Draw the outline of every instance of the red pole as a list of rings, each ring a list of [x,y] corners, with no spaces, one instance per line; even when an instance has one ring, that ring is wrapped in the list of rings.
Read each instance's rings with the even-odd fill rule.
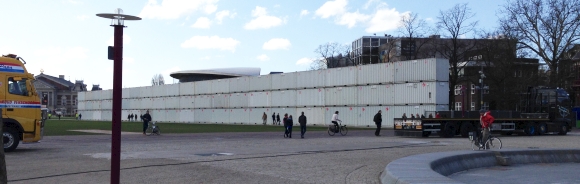
[[[114,28],[114,61],[113,84],[113,92],[112,115],[112,142],[111,159],[111,173],[110,184],[120,184],[120,168],[121,134],[121,115],[122,85],[122,66],[123,37],[123,25],[112,25]]]

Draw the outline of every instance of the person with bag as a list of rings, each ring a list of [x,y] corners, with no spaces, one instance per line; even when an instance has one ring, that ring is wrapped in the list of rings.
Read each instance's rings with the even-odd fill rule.
[[[380,136],[380,131],[382,122],[382,118],[381,111],[380,109],[377,114],[374,116],[373,120],[375,123],[377,127],[375,132],[375,136]]]
[[[300,125],[301,133],[301,138],[304,138],[304,135],[306,131],[306,127],[307,119],[305,115],[304,116],[304,112],[301,112],[301,116],[300,116],[298,121]]]
[[[152,120],[151,115],[149,113],[149,109],[148,111],[147,109],[146,114],[144,114],[142,118],[143,120],[143,135],[146,135],[146,131],[148,127],[148,123]]]

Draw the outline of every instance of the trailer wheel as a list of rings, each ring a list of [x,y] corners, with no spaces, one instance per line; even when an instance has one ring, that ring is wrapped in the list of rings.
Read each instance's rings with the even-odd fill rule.
[[[467,137],[469,136],[469,132],[473,131],[474,127],[471,123],[464,123],[461,125],[460,132],[461,136],[463,137]]]
[[[545,135],[543,134],[547,133],[547,124],[545,123],[540,123],[537,128],[537,131],[539,135]]]
[[[566,124],[562,123],[560,126],[558,135],[566,135],[568,131],[568,126]]]
[[[445,124],[444,129],[442,132],[443,133],[443,137],[448,138],[454,137],[457,130],[457,125],[454,123],[449,122]]]
[[[524,133],[529,136],[535,135],[537,133],[536,128],[536,126],[534,125],[526,125],[525,130],[524,128]]]

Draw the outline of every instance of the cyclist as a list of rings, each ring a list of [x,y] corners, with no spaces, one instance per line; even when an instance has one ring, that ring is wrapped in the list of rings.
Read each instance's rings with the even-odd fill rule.
[[[484,145],[483,144],[487,139],[489,136],[490,132],[490,128],[494,120],[494,117],[492,116],[490,111],[486,111],[482,109],[481,111],[480,109],[480,122],[482,130],[482,139],[480,139],[480,147]]]
[[[335,114],[333,114],[331,121],[335,126],[335,131],[338,132],[339,128],[340,128],[337,121],[341,121],[338,117],[339,111],[335,111]]]

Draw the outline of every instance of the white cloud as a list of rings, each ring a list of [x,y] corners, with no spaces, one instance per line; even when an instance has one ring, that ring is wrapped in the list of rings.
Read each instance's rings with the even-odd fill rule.
[[[80,16],[76,16],[76,19],[83,21],[89,18],[87,15],[78,15]]]
[[[197,10],[201,10],[208,14],[214,12],[217,8],[216,4],[218,0],[164,0],[160,3],[157,2],[157,0],[149,0],[145,6],[141,11],[138,16],[147,19],[147,18],[154,19],[176,19],[191,13]]]
[[[301,18],[303,16],[309,15],[307,14],[311,13],[307,10],[302,10],[300,13]]]
[[[435,21],[435,19],[430,17],[423,19],[427,22],[434,23]]]
[[[291,45],[290,41],[288,39],[278,38],[273,38],[275,39],[271,39],[263,44],[263,49],[268,50],[277,50],[281,49],[288,50]]]
[[[323,4],[320,8],[316,10],[315,14],[323,18],[327,18],[338,15],[342,14],[347,11],[346,10],[345,8],[347,4],[347,1],[345,0],[337,0],[333,1],[329,1]]]
[[[261,61],[267,61],[271,59],[267,56],[268,55],[263,54],[258,56],[257,55],[257,59]]]
[[[123,45],[125,45],[130,44],[131,40],[130,36],[129,36],[125,34],[123,34]],[[107,45],[110,46],[114,46],[114,37],[115,36],[111,37],[110,38],[107,42]]]
[[[197,28],[206,29],[210,28],[211,22],[208,18],[204,17],[201,17],[197,19],[197,20],[191,27]]]
[[[256,9],[252,10],[252,16],[256,18],[252,20],[244,26],[244,28],[249,30],[262,29],[266,29],[277,26],[282,25],[284,21],[281,18],[273,16],[269,16],[267,13],[266,9],[262,7],[256,6]]]
[[[123,57],[123,63],[131,64],[135,63],[135,59],[132,57]]]
[[[296,63],[296,65],[308,65],[313,62],[314,59],[310,58],[303,58],[299,59]]]
[[[355,27],[357,23],[362,22],[366,22],[370,17],[370,16],[362,14],[358,12],[351,13],[349,12],[344,14],[337,20],[337,24],[341,25],[345,25],[349,28]]]
[[[374,17],[370,20],[369,25],[365,31],[369,33],[382,32],[397,29],[400,24],[399,24],[401,17],[409,13],[410,12],[399,13],[396,9],[392,9],[384,8],[386,9],[381,9],[376,11],[375,15],[372,16]]]
[[[365,4],[363,8],[366,9],[367,9],[374,3],[378,3],[381,1],[379,0],[368,0]]]
[[[188,40],[187,40],[181,44],[181,47],[186,48],[207,49],[212,49],[229,50],[233,52],[235,52],[236,47],[241,43],[239,41],[232,38],[221,38],[217,36],[195,36]]]
[[[222,10],[224,11],[217,12],[215,15],[215,19],[217,20],[217,24],[221,24],[223,20],[223,18],[227,17],[232,18],[234,18],[236,15],[236,13],[231,13],[227,10]]]

